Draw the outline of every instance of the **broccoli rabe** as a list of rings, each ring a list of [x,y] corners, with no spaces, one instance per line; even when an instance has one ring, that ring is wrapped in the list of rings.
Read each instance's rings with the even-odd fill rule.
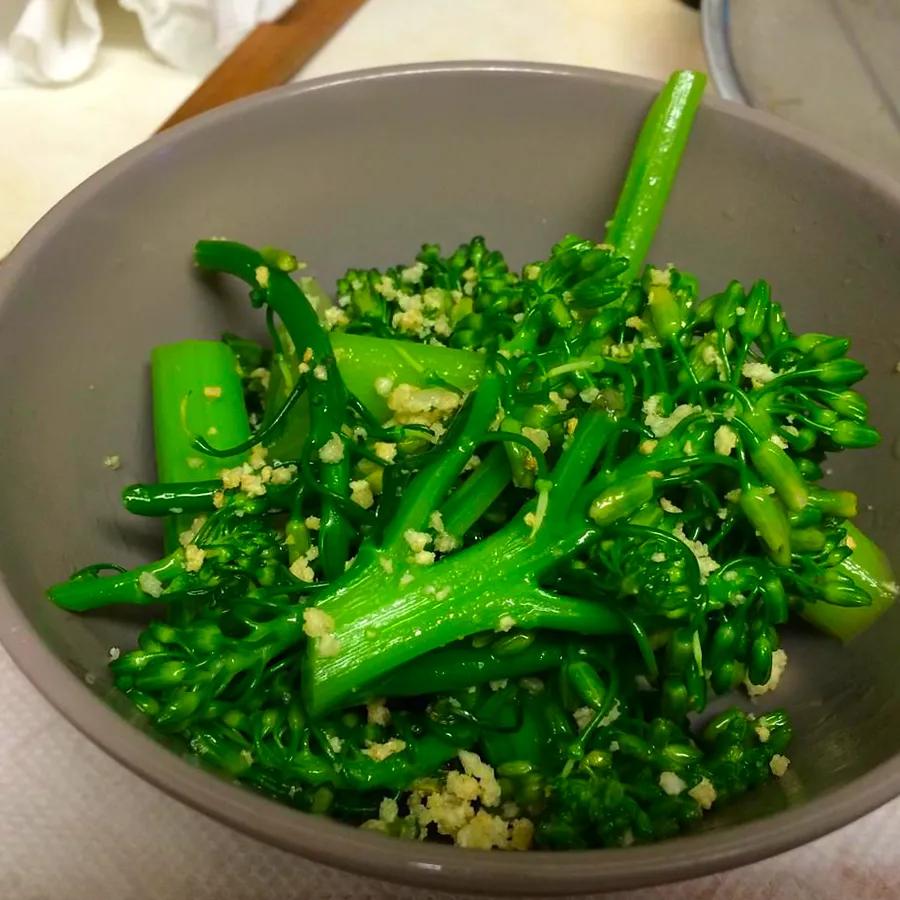
[[[96,566],[49,590],[56,604],[77,611],[115,603],[157,603],[164,611],[112,665],[117,684],[159,728],[179,737],[202,761],[287,803],[397,836],[451,839],[460,846],[510,849],[609,846],[670,837],[707,811],[787,769],[791,726],[785,710],[754,715],[733,707],[705,722],[711,696],[773,691],[788,663],[779,633],[793,614],[845,639],[872,621],[897,593],[885,559],[854,524],[856,497],[821,485],[825,453],[876,444],[865,401],[851,386],[866,374],[843,338],[792,332],[767,283],[730,284],[708,297],[685,271],[642,264],[680,159],[703,84],[698,75],[678,73],[651,109],[605,242],[567,235],[542,259],[515,271],[479,237],[447,256],[426,244],[412,263],[378,271],[351,270],[337,283],[337,305],[325,308],[314,282],[294,279],[297,261],[287,252],[220,241],[199,242],[194,255],[200,270],[243,278],[270,325],[270,349],[231,336],[203,357],[219,361],[192,369],[184,348],[157,351],[154,363],[161,482],[126,488],[127,509],[185,524],[162,561],[109,576]],[[234,380],[242,384],[250,423],[235,421]],[[193,479],[178,469],[203,460]]]

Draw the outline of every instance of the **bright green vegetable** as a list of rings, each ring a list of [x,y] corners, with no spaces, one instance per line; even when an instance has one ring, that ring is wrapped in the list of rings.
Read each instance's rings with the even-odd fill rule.
[[[820,602],[811,602],[802,607],[801,614],[810,623],[844,641],[848,640],[865,630],[893,604],[897,593],[897,588],[891,568],[882,551],[851,522],[845,522],[846,541],[852,552],[837,566],[841,573],[850,579],[852,586],[869,598],[870,603],[859,603],[849,607]]]
[[[478,237],[448,255],[426,244],[411,265],[348,273],[337,282],[337,306],[325,309],[315,282],[292,277],[297,261],[284,251],[202,240],[194,253],[201,270],[240,277],[268,316],[271,349],[228,335],[218,352],[229,388],[186,430],[178,405],[212,379],[202,355],[186,354],[174,389],[155,384],[160,460],[199,454],[204,466],[193,474],[160,465],[160,483],[126,488],[125,507],[141,515],[202,515],[164,559],[127,573],[91,566],[48,592],[64,609],[85,610],[116,603],[158,604],[164,612],[113,665],[118,685],[159,728],[179,737],[199,759],[290,804],[403,837],[444,835],[465,846],[576,848],[656,840],[688,828],[710,809],[784,771],[792,728],[784,711],[754,717],[732,707],[695,732],[688,717],[745,683],[751,691],[775,688],[786,662],[779,630],[794,613],[846,639],[886,610],[896,592],[885,559],[854,526],[856,495],[819,487],[825,453],[870,446],[878,439],[862,397],[847,386],[863,375],[844,338],[792,333],[766,282],[732,283],[704,300],[688,273],[642,265],[681,159],[703,78],[679,72],[648,115],[605,244],[569,234],[519,275]],[[247,405],[231,402],[240,384]]]
[[[638,273],[659,223],[675,177],[705,85],[705,76],[695,72],[680,72],[672,76],[653,104],[637,142],[629,171],[622,189],[613,219],[605,238],[631,263],[625,273],[633,277]]]
[[[432,382],[436,385],[449,385],[455,390],[467,393],[476,387],[484,370],[484,358],[471,353],[433,345],[383,339],[345,333],[333,333],[331,339],[338,368],[349,389],[372,414],[383,421],[390,415],[385,398],[378,393],[374,384],[378,378],[386,378],[395,384]]]
[[[155,348],[151,356],[151,373],[154,403],[153,410],[157,473],[162,482],[192,482],[214,477],[220,469],[243,461],[243,453],[219,460],[198,452],[193,443],[197,435],[214,440],[222,447],[241,444],[250,434],[243,392],[234,354],[224,343],[212,341],[185,341]],[[177,547],[179,534],[190,526],[192,515],[174,512],[166,523],[166,545],[169,550]]]

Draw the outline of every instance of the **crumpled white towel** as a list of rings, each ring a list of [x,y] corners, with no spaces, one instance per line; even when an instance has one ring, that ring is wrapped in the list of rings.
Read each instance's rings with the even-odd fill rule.
[[[95,0],[0,0],[0,81],[25,79],[41,84],[58,84],[74,80],[86,73],[94,62],[102,37],[102,24]],[[291,0],[119,0],[121,7],[137,14],[145,38],[151,50],[168,64],[202,75],[221,60],[257,23],[278,18],[291,4]]]

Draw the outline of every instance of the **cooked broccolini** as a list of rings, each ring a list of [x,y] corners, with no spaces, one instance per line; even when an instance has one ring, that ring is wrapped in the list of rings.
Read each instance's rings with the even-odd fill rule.
[[[176,735],[203,761],[288,803],[398,836],[451,839],[460,846],[514,849],[621,845],[674,835],[714,806],[787,770],[791,725],[784,710],[755,716],[732,708],[695,727],[711,696],[776,688],[787,661],[778,631],[795,614],[845,639],[870,623],[897,593],[885,559],[853,523],[855,495],[821,487],[825,453],[876,444],[865,400],[850,387],[866,374],[841,337],[792,333],[766,282],[732,283],[706,298],[688,273],[643,265],[702,94],[703,77],[676,72],[650,111],[604,243],[569,235],[518,274],[478,236],[447,256],[428,243],[411,263],[380,271],[351,269],[337,284],[337,306],[326,306],[313,282],[291,277],[298,265],[290,253],[201,240],[194,255],[201,270],[241,277],[269,318],[271,348],[227,335],[224,343],[158,348],[153,363],[160,484],[127,487],[124,505],[136,514],[169,517],[169,555],[139,569],[107,575],[94,566],[49,589],[51,600],[73,611],[117,603],[161,603],[164,611],[112,665],[118,685],[159,728]]]

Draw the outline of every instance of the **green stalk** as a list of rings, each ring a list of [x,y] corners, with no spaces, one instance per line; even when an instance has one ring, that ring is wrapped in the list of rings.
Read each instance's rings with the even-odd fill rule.
[[[403,552],[407,530],[418,531],[426,525],[432,512],[439,510],[441,503],[459,477],[497,413],[500,391],[499,377],[490,374],[484,377],[478,389],[473,395],[467,407],[459,413],[464,418],[458,438],[454,444],[449,444],[437,461],[423,470],[406,489],[402,504],[386,529],[383,547],[391,555]]]
[[[463,393],[468,393],[475,389],[485,370],[485,356],[474,352],[412,342],[336,332],[329,335],[338,369],[348,389],[378,421],[384,422],[391,417],[386,398],[376,390],[376,380],[386,378],[396,385],[405,383],[422,388],[434,385],[447,385]],[[297,367],[300,361],[294,348],[286,345],[282,354],[276,354],[266,402],[267,409],[277,410],[287,399],[299,375]],[[271,445],[272,458],[293,459],[302,453],[303,443],[309,431],[309,401],[301,398],[286,427]]]
[[[584,656],[590,654],[590,649],[584,650],[569,638],[541,635],[525,648],[514,652],[507,652],[502,637],[486,646],[473,647],[470,642],[464,641],[430,653],[394,671],[372,689],[373,695],[389,697],[418,696],[434,693],[447,693],[496,680],[520,677],[558,668],[562,659],[575,655]]]
[[[691,71],[680,71],[673,74],[652,104],[635,147],[614,215],[607,229],[605,240],[630,260],[630,267],[622,276],[626,282],[636,277],[648,252],[662,216],[666,202],[675,179],[705,85],[706,75]]]
[[[184,572],[184,552],[180,548],[164,558],[117,575],[99,578],[87,577],[61,582],[48,589],[47,594],[50,600],[60,607],[75,612],[82,612],[113,604],[123,603],[137,605],[146,605],[158,602],[158,598],[145,591],[141,583],[141,576],[150,575],[164,586],[174,578]]]
[[[871,599],[871,605],[854,607],[843,607],[824,602],[807,603],[802,607],[801,614],[804,619],[819,629],[845,642],[866,630],[873,622],[886,612],[897,598],[897,587],[889,561],[881,549],[852,523],[846,521],[843,525],[853,546],[852,554],[837,567]]]
[[[483,354],[421,343],[334,332],[330,336],[335,358],[349,390],[382,422],[391,416],[384,397],[375,390],[375,379],[387,377],[395,384],[407,383],[419,387],[446,384],[466,394],[476,388],[485,370],[485,358]]]
[[[387,672],[429,652],[476,633],[514,627],[552,629],[594,635],[620,634],[625,626],[619,614],[602,603],[559,597],[536,586],[538,575],[558,559],[558,547],[553,541],[531,542],[530,529],[518,519],[496,535],[433,566],[398,565],[388,574],[378,560],[385,557],[375,547],[365,547],[349,575],[330,590],[317,607],[332,617],[335,626],[324,654],[319,641],[309,641],[302,682],[311,714],[318,715],[363,696],[369,685]]]
[[[236,360],[231,349],[221,341],[189,341],[155,347],[151,356],[154,434],[158,477],[161,482],[180,483],[214,479],[221,470],[241,463],[245,455],[223,458],[205,455],[194,448],[193,441],[197,435],[226,448],[247,440],[250,432]],[[178,535],[190,526],[192,516],[186,511],[178,515],[176,506],[169,510],[175,514],[165,523],[165,546],[168,551],[178,546]]]
[[[187,483],[163,483],[147,484],[141,483],[127,486],[123,491],[122,498],[125,509],[133,514],[149,517],[171,516],[174,510],[181,510],[185,516],[196,516],[203,513],[212,513],[215,509],[215,494],[223,488],[221,479]],[[266,493],[261,497],[249,497],[238,495],[232,502],[239,505],[248,515],[271,509],[283,510],[289,507],[297,492],[297,484],[289,483],[284,485],[268,485]]]
[[[459,488],[450,495],[441,510],[445,530],[451,535],[459,539],[484,515],[506,488],[510,480],[510,466],[504,447],[495,447],[479,466]]]
[[[616,420],[605,411],[591,410],[581,419],[575,432],[571,443],[560,459],[552,474],[554,485],[550,492],[548,515],[557,515],[564,516],[574,498],[590,474],[598,457],[617,428]]]

